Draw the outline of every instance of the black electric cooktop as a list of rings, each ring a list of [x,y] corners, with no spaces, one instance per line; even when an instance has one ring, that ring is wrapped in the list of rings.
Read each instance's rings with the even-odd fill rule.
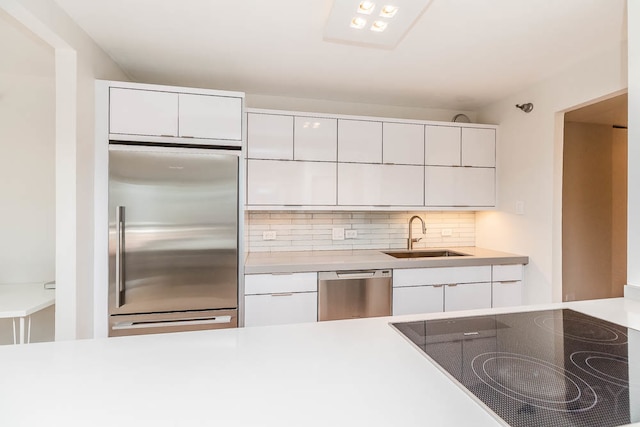
[[[618,426],[640,421],[640,332],[568,309],[446,319],[391,324],[506,423],[514,427],[577,426]],[[630,366],[633,374],[630,381]],[[633,345],[629,345],[631,335]]]

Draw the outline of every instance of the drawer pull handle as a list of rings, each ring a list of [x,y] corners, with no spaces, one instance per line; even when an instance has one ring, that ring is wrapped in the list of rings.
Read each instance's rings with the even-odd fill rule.
[[[294,294],[292,293],[275,293],[273,294],[269,294],[273,297],[284,297],[291,296]]]
[[[516,284],[520,282],[519,280],[513,280],[509,281],[501,281],[497,283],[506,284]]]
[[[434,288],[440,288],[444,286],[443,284],[438,284],[440,285],[433,285]]]
[[[459,285],[457,284],[449,284],[446,286],[451,287],[455,287]]]

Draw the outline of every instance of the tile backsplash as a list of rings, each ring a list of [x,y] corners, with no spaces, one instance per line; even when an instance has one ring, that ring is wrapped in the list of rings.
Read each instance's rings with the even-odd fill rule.
[[[426,235],[422,235],[420,221],[413,221],[413,236],[423,238],[414,244],[414,248],[475,246],[475,212],[384,212],[302,211],[298,212],[280,211],[253,211],[248,213],[247,228],[245,232],[249,252],[302,251],[323,250],[380,249],[401,249],[407,247],[408,222],[412,215],[419,215],[425,222],[427,229]],[[358,235],[354,238],[346,238],[342,240],[332,240],[333,229],[354,230]],[[264,232],[275,232],[275,240],[264,240]]]

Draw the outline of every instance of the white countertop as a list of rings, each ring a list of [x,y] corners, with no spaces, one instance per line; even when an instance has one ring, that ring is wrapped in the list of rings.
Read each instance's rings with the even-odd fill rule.
[[[398,259],[379,250],[314,251],[286,252],[253,252],[249,253],[245,263],[245,274],[282,273],[367,269],[389,269],[435,267],[449,267],[500,264],[528,264],[528,257],[520,255],[491,250],[477,247],[444,248],[469,255],[468,256],[458,257],[438,257],[428,258]],[[438,248],[428,248],[428,250],[438,250]]]
[[[113,426],[324,426],[499,426],[497,421],[390,326],[388,322],[431,318],[461,316],[459,312],[290,325],[101,339],[0,347],[0,426],[70,425]],[[567,307],[640,330],[640,301],[618,299],[523,307],[519,310],[529,310]],[[506,309],[468,311],[465,315],[515,311]]]

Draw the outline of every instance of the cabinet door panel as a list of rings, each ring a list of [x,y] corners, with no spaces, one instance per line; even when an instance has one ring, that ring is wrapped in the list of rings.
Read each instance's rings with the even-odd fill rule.
[[[439,126],[427,125],[425,128],[425,165],[459,166],[461,163],[461,128],[453,126]]]
[[[296,293],[280,294],[258,295],[249,295],[245,296],[245,326],[260,326],[286,324],[294,323],[317,322],[317,292],[310,292],[308,293]]]
[[[454,286],[450,285],[445,286],[444,307],[445,311],[468,310],[473,309],[490,308],[492,303],[491,292],[491,282],[483,282],[481,283],[473,283],[459,284]]]
[[[382,163],[382,123],[373,121],[338,119],[338,161],[343,162],[378,163]]]
[[[456,192],[458,187],[459,173],[460,168],[456,167],[449,167],[427,166],[425,169],[425,206],[456,206],[457,198]]]
[[[424,153],[424,126],[415,124],[389,123],[383,123],[383,162],[387,164],[423,165]]]
[[[506,307],[522,305],[522,294],[523,286],[522,281],[511,281],[493,282],[493,293],[492,297],[493,303],[493,307]]]
[[[336,205],[336,163],[263,160],[248,160],[247,173],[247,203],[255,205]]]
[[[411,287],[393,288],[393,315],[416,314],[438,312],[442,312],[444,308],[443,305],[443,286],[417,286]]]
[[[337,119],[333,119],[309,117],[295,117],[294,136],[294,159],[299,160],[322,161],[336,161],[337,157]]]
[[[242,98],[206,95],[188,94],[180,93],[179,98],[179,136],[186,137],[242,141]]]
[[[464,168],[459,168],[459,179],[455,182],[457,183],[456,194],[456,206],[482,206],[490,207],[495,206],[495,168],[474,168],[466,167]]]
[[[440,167],[426,166],[425,171],[425,205],[430,206],[454,206],[465,207],[474,206],[491,207],[495,206],[495,168],[447,167]]]
[[[137,135],[164,136],[178,136],[178,93],[132,89],[110,88],[110,133]]]
[[[372,206],[380,205],[389,206],[423,206],[423,167],[406,165],[380,165],[345,163],[340,163],[338,167],[338,205],[347,205]]]
[[[495,167],[495,129],[462,128],[462,166],[491,167]]]
[[[272,159],[293,160],[293,116],[253,113],[248,113],[247,118],[247,158]]]

